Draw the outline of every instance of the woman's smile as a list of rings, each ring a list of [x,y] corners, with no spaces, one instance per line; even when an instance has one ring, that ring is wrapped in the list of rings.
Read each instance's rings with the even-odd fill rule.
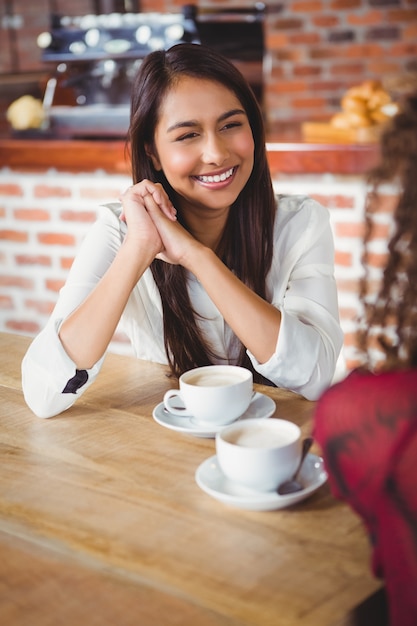
[[[218,189],[228,185],[231,181],[238,167],[232,167],[224,171],[205,175],[191,176],[196,180],[202,184],[212,189]]]

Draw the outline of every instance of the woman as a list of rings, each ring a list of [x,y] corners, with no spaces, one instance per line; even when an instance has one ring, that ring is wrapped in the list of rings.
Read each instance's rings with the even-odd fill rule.
[[[167,51],[156,51],[145,57],[133,86],[129,135],[134,183],[122,196],[121,207],[107,207],[83,243],[49,323],[31,345],[23,361],[23,389],[27,403],[38,416],[48,417],[67,409],[97,376],[105,352],[120,319],[138,357],[169,364],[175,376],[193,367],[216,363],[242,364],[255,371],[255,379],[290,389],[314,399],[331,383],[342,342],[333,269],[333,244],[327,211],[307,197],[275,197],[267,163],[262,115],[253,93],[236,67],[213,51],[197,44],[179,44]]]
[[[365,274],[360,295],[364,306],[363,323],[359,332],[359,343],[363,356],[363,368],[353,372],[343,381],[326,391],[318,403],[315,415],[315,436],[322,447],[333,495],[348,502],[365,522],[373,548],[373,572],[385,580],[391,626],[415,626],[417,622],[417,493],[416,486],[417,450],[417,90],[404,99],[401,110],[384,133],[381,143],[381,162],[369,176],[374,190],[369,194],[366,213],[368,227],[365,239],[365,267],[372,250],[372,236],[381,212],[386,211],[386,202],[382,202],[379,192],[386,183],[397,182],[400,189],[393,216],[393,234],[388,245],[388,257],[380,289],[375,296],[374,280],[369,270]]]

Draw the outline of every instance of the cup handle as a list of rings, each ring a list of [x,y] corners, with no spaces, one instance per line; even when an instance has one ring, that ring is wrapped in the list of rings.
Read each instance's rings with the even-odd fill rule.
[[[167,391],[164,395],[163,403],[166,410],[170,413],[175,415],[184,416],[189,416],[191,415],[187,410],[182,400],[181,395],[179,390],[175,389],[172,389]],[[177,399],[177,404],[173,404],[170,402],[173,398]]]

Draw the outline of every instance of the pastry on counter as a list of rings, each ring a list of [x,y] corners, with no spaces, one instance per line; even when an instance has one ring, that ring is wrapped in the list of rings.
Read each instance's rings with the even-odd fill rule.
[[[30,95],[24,95],[13,102],[8,108],[6,114],[6,118],[14,130],[38,129],[42,127],[45,120],[45,112],[41,101]]]
[[[341,111],[333,115],[329,122],[334,128],[347,129],[355,129],[368,127],[385,122],[397,112],[397,106],[392,100],[390,95],[383,87],[380,81],[374,80],[368,80],[357,86],[354,86],[347,90],[341,100]]]

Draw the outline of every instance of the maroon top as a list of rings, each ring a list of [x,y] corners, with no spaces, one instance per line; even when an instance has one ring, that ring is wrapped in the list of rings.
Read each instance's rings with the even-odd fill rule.
[[[362,519],[368,531],[373,548],[372,569],[375,575],[384,579],[390,615],[390,626],[416,626],[417,622],[417,370],[410,370],[372,374],[358,370],[351,373],[346,379],[327,390],[317,404],[315,412],[315,438],[322,448],[330,486],[334,496],[347,502]]]

